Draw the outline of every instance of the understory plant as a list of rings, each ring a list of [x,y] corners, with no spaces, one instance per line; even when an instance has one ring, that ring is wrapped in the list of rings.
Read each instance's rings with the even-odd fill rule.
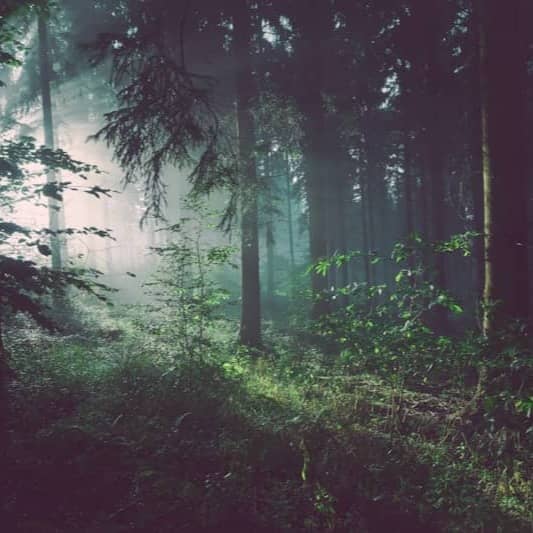
[[[176,223],[166,228],[169,238],[165,245],[153,249],[162,259],[157,273],[151,281],[146,284],[149,294],[156,303],[149,306],[152,313],[151,330],[160,334],[173,337],[175,345],[175,356],[202,359],[211,346],[211,341],[216,333],[214,325],[223,323],[222,309],[228,302],[231,294],[216,281],[216,274],[229,267],[234,267],[232,260],[235,253],[235,247],[225,243],[215,225],[216,215],[206,205],[198,201],[190,199],[184,202],[183,208],[188,214]]]
[[[340,361],[343,366],[376,372],[387,378],[415,380],[419,383],[441,380],[448,376],[461,375],[474,341],[469,338],[467,345],[451,337],[442,326],[453,315],[460,315],[464,310],[454,297],[435,283],[429,268],[424,262],[428,246],[435,252],[443,253],[459,251],[466,255],[470,254],[470,241],[472,234],[453,236],[449,241],[431,245],[423,242],[421,238],[415,235],[406,242],[395,245],[390,258],[373,257],[372,262],[392,261],[398,268],[392,286],[362,282],[354,282],[318,297],[329,298],[332,311],[320,322],[320,333],[331,342],[335,343],[341,354]],[[311,267],[316,273],[326,276],[332,268],[339,268],[363,255],[359,252],[351,252],[344,254],[336,254],[317,263]]]
[[[400,395],[407,389],[422,390],[457,397],[462,407],[448,416],[449,429],[445,437],[450,443],[449,452],[471,462],[476,473],[486,468],[486,478],[481,483],[487,490],[495,493],[500,503],[517,515],[522,515],[531,504],[533,487],[524,477],[531,468],[531,450],[533,446],[533,357],[524,340],[523,325],[511,324],[502,330],[497,347],[477,331],[450,334],[441,328],[442,322],[462,313],[462,308],[456,299],[437,285],[423,259],[428,248],[437,253],[462,252],[465,256],[470,253],[469,243],[474,234],[456,235],[446,242],[427,244],[415,236],[409,242],[396,244],[390,258],[399,266],[392,286],[352,283],[321,297],[328,297],[332,306],[342,298],[345,305],[339,305],[320,322],[320,331],[325,339],[336,344],[340,352],[338,363],[343,375],[365,372],[377,374],[397,388]],[[329,257],[314,265],[314,271],[326,276],[329,270],[362,255],[357,252]],[[484,367],[492,378],[481,391],[479,377]]]

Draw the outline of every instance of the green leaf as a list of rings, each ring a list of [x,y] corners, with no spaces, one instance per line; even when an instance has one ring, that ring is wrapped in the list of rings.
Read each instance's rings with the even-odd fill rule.
[[[459,314],[463,313],[463,308],[459,305],[455,303],[450,303],[449,306],[450,311],[451,311],[455,314]]]

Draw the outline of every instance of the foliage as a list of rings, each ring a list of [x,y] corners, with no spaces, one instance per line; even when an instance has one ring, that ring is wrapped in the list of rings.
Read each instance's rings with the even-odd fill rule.
[[[13,214],[22,203],[61,198],[64,189],[78,189],[96,197],[110,193],[99,187],[76,187],[71,183],[39,183],[48,170],[66,170],[80,176],[95,170],[60,152],[38,147],[31,138],[3,138],[0,144],[0,318],[15,372],[0,377],[9,387],[10,410],[0,404],[0,419],[9,411],[9,458],[0,480],[3,526],[10,531],[361,531],[530,531],[532,522],[533,360],[523,324],[510,324],[495,341],[464,330],[463,304],[437,284],[440,253],[468,256],[477,232],[470,231],[433,244],[414,234],[385,257],[369,248],[389,246],[403,213],[406,225],[436,236],[447,226],[480,227],[475,174],[478,113],[469,109],[477,70],[475,18],[469,2],[441,2],[434,18],[424,2],[311,2],[303,10],[300,2],[246,2],[253,25],[249,42],[258,99],[249,103],[256,123],[256,159],[261,188],[238,189],[234,104],[235,58],[227,54],[235,37],[232,3],[106,0],[82,3],[64,0],[78,16],[109,12],[110,30],[101,36],[96,61],[110,55],[118,104],[97,136],[112,145],[128,182],[143,181],[149,215],[163,216],[165,168],[188,169],[196,198],[221,186],[233,193],[222,223],[227,227],[237,211],[238,194],[254,196],[263,191],[268,218],[267,243],[273,244],[274,215],[279,218],[276,173],[288,178],[283,190],[299,192],[298,211],[311,233],[311,250],[341,250],[314,263],[308,271],[328,290],[310,297],[329,300],[320,323],[307,323],[308,301],[293,296],[302,277],[292,263],[287,294],[276,278],[280,302],[288,303],[290,322],[267,332],[264,352],[257,358],[234,344],[229,292],[218,284],[220,271],[231,267],[233,248],[211,244],[211,214],[199,204],[185,206],[190,213],[168,229],[173,240],[155,250],[162,266],[148,286],[151,304],[109,311],[101,306],[68,303],[79,328],[64,336],[42,331],[25,314],[48,326],[47,298],[72,285],[100,295],[104,288],[79,270],[56,271],[46,267],[50,237],[78,232],[109,236],[94,226],[57,232],[16,223]],[[22,6],[31,14],[39,2],[8,2],[0,5],[0,67],[19,67],[24,33],[6,18]],[[360,239],[352,224],[358,214],[363,252],[343,251]],[[342,285],[343,273],[355,280],[364,270],[371,282]],[[424,200],[415,214],[413,199]],[[428,196],[435,220],[429,220]]]
[[[106,124],[93,138],[104,140],[114,148],[117,159],[124,170],[126,184],[142,180],[148,201],[146,214],[162,218],[165,199],[165,187],[162,175],[164,168],[171,165],[190,171],[189,179],[194,185],[195,193],[202,194],[223,187],[233,188],[236,184],[234,151],[225,130],[232,131],[230,124],[223,124],[213,101],[214,77],[195,73],[186,66],[182,27],[188,15],[187,7],[156,0],[151,3],[121,6],[124,18],[129,23],[117,32],[103,34],[95,45],[95,62],[101,61],[108,56],[113,60],[112,82],[117,91],[118,109],[106,114]],[[173,37],[179,31],[179,45],[173,46],[160,37],[169,31]],[[168,27],[169,20],[180,20],[182,25]]]
[[[12,132],[3,130],[4,137],[0,146],[0,322],[7,312],[25,312],[42,324],[50,325],[43,303],[43,297],[53,294],[58,294],[70,285],[89,292],[103,299],[103,293],[107,288],[94,280],[97,271],[76,269],[52,270],[39,261],[38,256],[51,256],[48,240],[58,234],[47,228],[34,228],[24,227],[10,220],[18,204],[29,201],[40,205],[41,198],[61,199],[64,189],[81,190],[95,196],[110,192],[97,186],[87,187],[75,187],[69,182],[34,183],[36,174],[42,179],[48,171],[65,170],[84,179],[87,172],[99,172],[96,168],[73,159],[62,150],[51,150],[43,146],[36,146],[34,139],[29,137],[14,138]],[[9,24],[7,15],[27,13],[40,2],[7,3],[0,19],[0,66],[5,67],[21,66],[17,55],[22,48],[20,31]],[[60,231],[69,234],[78,233],[93,233],[107,238],[109,234],[92,226],[80,230],[66,229]]]
[[[44,183],[36,182],[35,175],[43,177],[47,170],[64,170],[85,178],[85,173],[97,171],[94,167],[72,159],[64,152],[36,146],[33,138],[23,137],[17,140],[6,140],[0,146],[0,225],[0,288],[1,296],[0,307],[2,316],[6,311],[27,313],[43,324],[51,325],[46,315],[43,297],[61,292],[69,285],[92,293],[100,298],[104,298],[105,286],[95,281],[97,271],[85,269],[65,269],[60,271],[50,269],[38,256],[48,257],[51,253],[48,241],[51,235],[64,234],[94,234],[104,237],[109,237],[108,232],[94,227],[89,227],[78,229],[67,228],[58,232],[53,232],[47,228],[32,228],[22,226],[10,220],[18,205],[27,202],[39,205],[42,197],[61,199],[64,189],[81,190],[91,195],[107,194],[107,191],[97,186],[91,187],[75,187],[70,182]]]
[[[189,214],[177,223],[165,229],[171,236],[171,241],[164,246],[153,249],[163,261],[154,280],[148,283],[149,293],[158,302],[157,307],[152,309],[155,313],[150,327],[163,336],[170,335],[179,339],[176,348],[180,358],[184,354],[195,359],[202,358],[209,349],[210,343],[210,332],[215,326],[219,327],[223,318],[220,312],[229,297],[229,292],[215,281],[214,275],[224,267],[230,265],[236,251],[233,246],[209,244],[221,236],[217,234],[214,223],[217,214],[209,211],[209,207],[198,201],[191,200],[184,202],[183,207]],[[157,312],[162,304],[166,310],[166,317]]]
[[[439,332],[440,324],[435,323],[435,311],[459,315],[464,311],[455,299],[432,281],[423,262],[425,248],[429,247],[442,252],[468,252],[472,235],[453,236],[448,242],[429,245],[416,236],[406,243],[397,243],[391,255],[391,260],[400,267],[395,276],[393,286],[353,283],[335,290],[330,294],[316,296],[329,298],[334,303],[341,299],[347,302],[322,320],[321,333],[336,344],[341,352],[341,360],[344,365],[377,372],[382,376],[400,380],[411,379],[417,382],[440,381],[444,386],[446,379],[463,375],[464,368],[470,363],[469,356],[474,346],[457,342]],[[333,267],[339,268],[350,261],[363,257],[362,252],[354,251],[323,259],[310,267],[317,273],[325,277]],[[385,259],[374,256],[376,263]]]
[[[514,465],[514,472],[483,462],[483,455],[451,435],[447,419],[463,402],[458,397],[397,390],[375,376],[339,374],[320,352],[293,339],[272,338],[272,358],[259,360],[237,352],[227,343],[224,349],[210,350],[202,360],[178,357],[172,373],[168,373],[168,360],[159,357],[172,343],[177,346],[180,333],[164,337],[139,325],[145,315],[137,309],[107,311],[93,306],[78,310],[88,323],[101,328],[59,339],[39,332],[21,320],[12,326],[9,346],[19,378],[12,386],[12,463],[3,481],[7,486],[6,518],[25,531],[81,529],[124,531],[226,530],[239,531],[439,531],[457,531],[499,528],[503,531],[527,531],[531,485],[526,476],[526,463]]]

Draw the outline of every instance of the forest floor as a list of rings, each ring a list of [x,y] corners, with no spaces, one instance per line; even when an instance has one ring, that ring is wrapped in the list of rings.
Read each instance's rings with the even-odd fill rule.
[[[301,339],[280,336],[271,331],[268,354],[256,358],[234,346],[231,325],[220,324],[220,338],[201,357],[189,358],[177,353],[172,336],[143,324],[143,313],[130,309],[110,311],[92,308],[79,330],[66,335],[49,335],[20,320],[9,331],[8,339],[15,375],[10,387],[12,414],[10,464],[5,481],[8,532],[101,532],[313,531],[382,532],[495,531],[512,532],[532,530],[533,487],[522,471],[496,466],[469,446],[468,429],[458,415],[470,398],[453,390],[424,392],[373,376],[344,374],[315,347]]]

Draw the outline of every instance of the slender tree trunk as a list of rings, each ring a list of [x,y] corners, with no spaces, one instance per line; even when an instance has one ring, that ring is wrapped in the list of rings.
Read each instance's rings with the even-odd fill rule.
[[[266,291],[269,310],[269,313],[273,318],[274,312],[275,256],[274,221],[273,216],[273,212],[272,175],[270,154],[267,154],[265,162],[265,177],[267,181],[267,187],[266,198],[267,202],[266,223],[266,236],[265,234],[267,256],[266,258],[267,284]]]
[[[233,18],[234,32],[234,47],[237,64],[236,86],[239,151],[241,189],[241,243],[242,297],[240,341],[243,345],[254,348],[261,347],[261,325],[258,226],[258,186],[255,156],[255,131],[252,107],[256,92],[250,57],[252,30],[252,23],[249,6],[247,0],[235,0],[235,9]]]
[[[376,189],[378,177],[377,162],[373,149],[371,145],[372,141],[366,138],[366,154],[367,158],[366,173],[366,177],[364,181],[365,187],[366,220],[367,228],[367,254],[369,254],[368,261],[369,276],[372,284],[378,284],[380,281],[378,277],[378,273],[374,259],[377,254],[376,225],[377,225],[376,198]]]
[[[524,30],[525,2],[521,0],[506,4],[496,0],[487,0],[478,4],[481,10],[480,49],[480,76],[481,84],[482,160],[484,195],[484,220],[485,270],[484,299],[485,309],[483,327],[485,334],[490,338],[494,338],[499,330],[510,320],[517,319],[527,323],[528,315],[528,261],[527,200],[528,196],[527,175],[526,130],[526,69],[527,47]]]
[[[325,113],[322,96],[323,78],[324,44],[332,24],[330,6],[321,0],[307,0],[300,19],[302,38],[301,47],[298,51],[300,62],[303,67],[301,89],[297,95],[297,104],[304,118],[304,138],[302,144],[303,167],[309,218],[310,261],[314,263],[328,255],[327,200],[327,146]],[[330,304],[327,297],[328,277],[311,272],[311,284],[314,297],[311,313],[312,319],[319,319],[329,312]]]
[[[380,260],[376,265],[376,276],[380,284],[388,284],[388,263],[387,256],[389,252],[389,244],[391,229],[389,223],[389,216],[393,208],[389,203],[385,180],[383,174],[378,167],[374,175],[373,200],[374,209],[372,214],[375,239],[375,247],[377,255]]]
[[[326,225],[327,231],[326,235],[328,246],[327,255],[331,256],[337,253],[343,254],[346,250],[346,237],[344,223],[344,209],[346,173],[345,164],[346,160],[339,132],[341,128],[340,122],[330,114],[325,121],[327,134],[324,139],[325,145],[323,181],[325,179],[324,189],[325,201],[324,205],[327,215]],[[337,289],[343,286],[346,278],[345,273],[346,269],[341,266],[328,269],[328,286]],[[340,307],[343,303],[343,298],[338,297],[331,301],[331,306]]]
[[[346,225],[346,197],[347,193],[344,179],[342,180],[337,188],[336,204],[337,202],[338,249],[341,254],[345,254],[348,251]],[[346,263],[339,267],[339,281],[342,287],[346,287],[349,282],[348,264]],[[346,298],[342,298],[341,301],[346,304]]]
[[[366,193],[367,221],[367,230],[369,262],[370,277],[373,284],[379,283],[375,261],[376,247],[375,219],[374,215],[375,209],[375,198],[372,183],[374,176],[372,175],[367,176]]]
[[[108,275],[112,273],[113,269],[113,261],[111,244],[107,240],[107,244],[105,247],[105,258],[106,272]],[[109,206],[110,198],[104,197],[99,201],[103,201],[103,214],[105,229],[111,228],[110,210]],[[155,246],[154,222],[151,220],[147,228],[150,233],[151,239],[150,245]]]
[[[286,180],[287,209],[287,219],[289,242],[290,265],[291,281],[291,287],[293,282],[293,278],[295,271],[295,255],[294,240],[293,225],[292,202],[292,190],[291,179],[290,164],[288,156],[286,154],[283,156],[284,162],[284,168]]]
[[[431,239],[430,212],[429,208],[430,202],[430,195],[429,178],[425,171],[424,160],[418,162],[420,170],[420,181],[417,193],[417,204],[420,209],[419,225],[420,229],[420,234],[424,243],[429,243]],[[427,246],[425,246],[422,253],[422,262],[425,267],[422,276],[426,281],[428,278],[427,268],[431,263],[431,255]]]
[[[368,204],[367,200],[368,198],[367,193],[368,189],[366,176],[361,171],[360,178],[361,210],[360,208],[361,215],[362,237],[365,280],[368,285],[373,284],[372,273],[370,266],[370,259],[369,255],[370,251],[369,246],[368,215]]]
[[[430,240],[429,221],[429,217],[428,200],[429,196],[428,177],[422,172],[418,194],[418,202],[420,206],[421,213],[420,222],[420,230],[423,238],[426,242]]]
[[[275,281],[274,268],[274,244],[275,246],[273,224],[272,216],[270,215],[266,225],[266,229],[267,267],[267,294],[268,304],[270,307],[270,314],[273,315],[274,295],[274,285]]]
[[[38,18],[39,50],[40,82],[43,114],[44,136],[44,142],[45,146],[53,150],[54,148],[54,133],[52,109],[50,83],[50,75],[51,71],[49,55],[49,44],[47,22],[44,14],[41,13]],[[52,268],[59,271],[63,266],[62,247],[61,236],[57,233],[61,228],[61,221],[60,212],[63,207],[63,203],[54,198],[48,197],[49,228],[52,233],[50,238],[51,258]],[[54,185],[58,183],[56,171],[51,170],[47,170],[47,183]]]
[[[472,83],[471,106],[471,111],[469,127],[469,150],[470,156],[468,166],[469,170],[472,199],[473,221],[473,230],[481,236],[473,241],[472,266],[472,284],[474,288],[473,301],[475,309],[479,310],[482,301],[484,289],[484,243],[481,237],[484,231],[483,192],[482,150],[478,149],[482,141],[481,107],[480,102],[484,97],[480,98],[481,90],[480,82],[482,76],[476,75]],[[475,56],[477,74],[481,74],[479,48]],[[470,31],[476,32],[477,42],[479,42],[479,20]]]
[[[413,169],[411,151],[411,141],[409,133],[406,130],[404,144],[404,182],[405,224],[407,238],[408,237],[412,236],[414,232],[413,199],[413,182],[412,175]]]
[[[404,143],[404,187],[405,233],[409,240],[415,234],[415,223],[413,205],[413,174],[412,141],[410,133],[406,128]],[[410,272],[410,284],[413,288],[416,282],[413,272],[416,266],[412,252],[408,257],[407,262]]]
[[[425,141],[424,145],[425,159],[425,175],[430,188],[431,226],[430,233],[432,242],[443,242],[446,237],[446,213],[444,173],[444,162],[445,140],[442,134],[443,127],[440,66],[438,60],[439,30],[436,18],[424,10],[426,17],[430,19],[426,45],[427,49],[425,91]],[[431,259],[434,272],[434,281],[436,286],[443,290],[447,290],[446,263],[445,254],[436,252]],[[436,329],[446,333],[449,328],[448,311],[444,308],[438,305],[434,313],[435,325]]]
[[[349,250],[362,251],[364,247],[363,236],[362,213],[362,207],[361,202],[355,202],[353,198],[350,199],[346,206],[347,210],[346,225],[347,235],[347,245]],[[348,265],[348,276],[349,282],[358,282],[363,279],[365,274],[364,265],[361,261],[351,261]]]
[[[306,152],[306,186],[309,214],[310,254],[312,264],[327,256],[327,242],[326,219],[324,205],[324,185],[322,181],[321,163],[312,152],[321,149],[315,146],[315,148],[309,148]],[[311,277],[312,290],[316,299],[313,306],[312,315],[313,319],[319,319],[329,312],[329,304],[326,298],[327,284],[327,277],[316,273],[312,271]]]

